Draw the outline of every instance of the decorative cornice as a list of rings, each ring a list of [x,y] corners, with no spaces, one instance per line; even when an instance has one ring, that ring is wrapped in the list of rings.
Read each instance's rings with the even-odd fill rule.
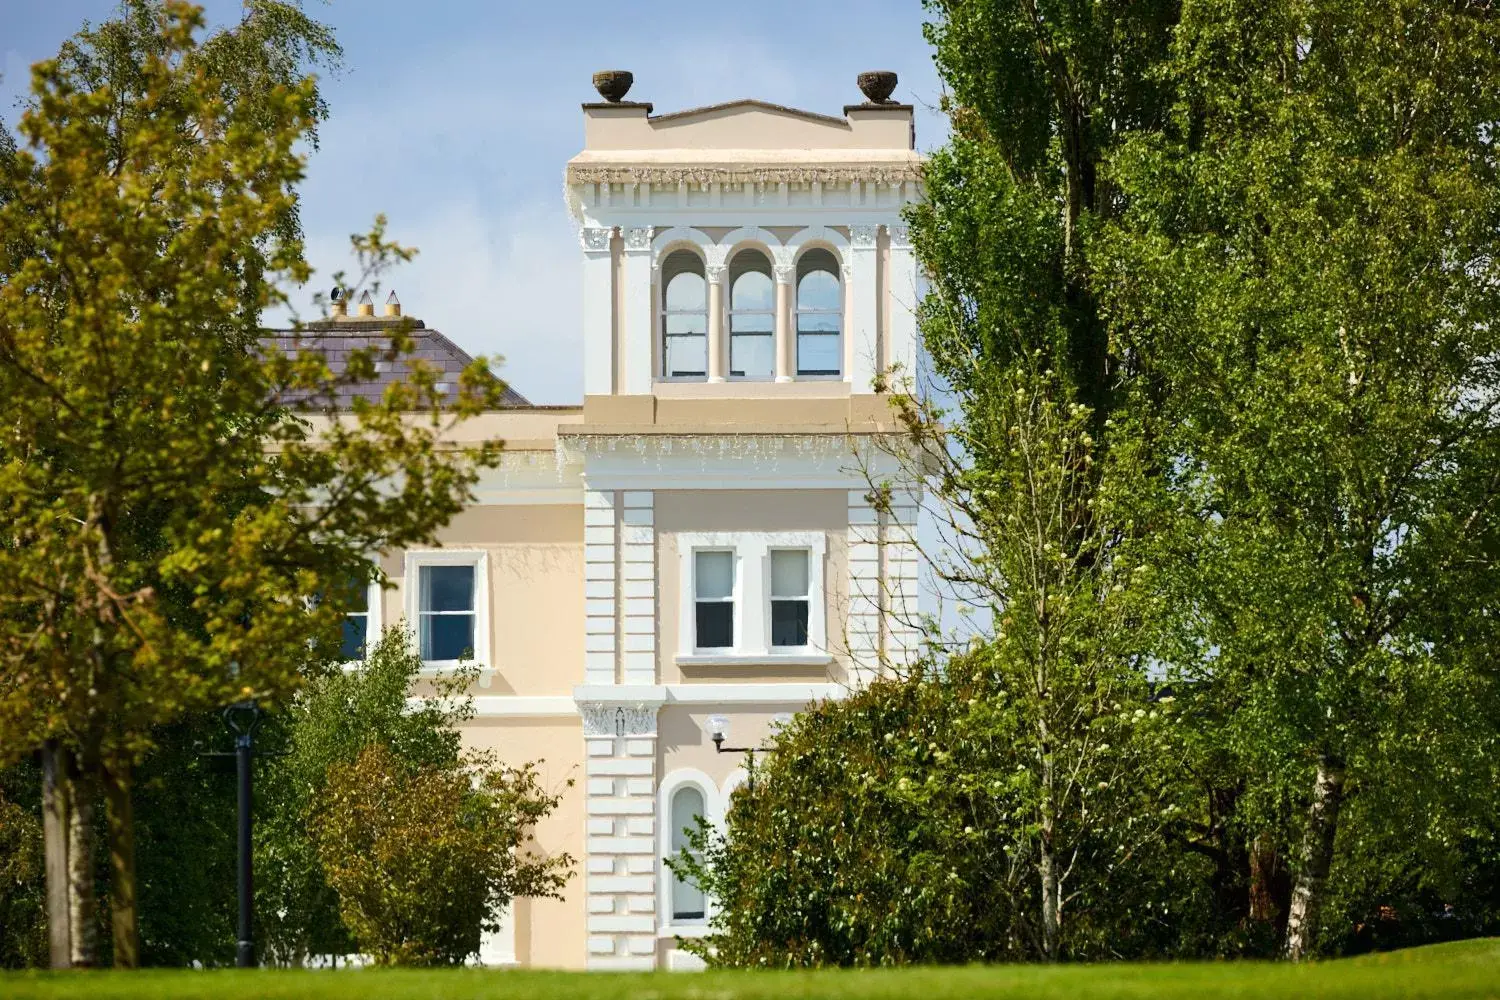
[[[594,165],[569,165],[566,177],[568,185],[601,184],[688,184],[706,187],[711,184],[848,183],[867,183],[892,186],[921,181],[921,166],[917,162],[899,162],[862,164],[679,164],[598,166]]]
[[[578,707],[583,723],[583,735],[588,736],[655,736],[657,732],[657,711],[660,704],[641,702],[578,702]]]
[[[853,248],[860,249],[875,249],[879,227],[876,225],[858,224],[850,226],[850,241]]]
[[[626,252],[650,252],[653,230],[649,227],[643,228],[628,228],[624,230],[624,240]]]
[[[571,433],[564,429],[559,435],[557,449],[563,462],[571,458],[610,454],[626,454],[648,459],[669,456],[683,456],[773,460],[782,458],[841,457],[847,455],[855,442],[871,435],[831,429],[829,433],[692,433],[682,434],[660,433]]]
[[[581,247],[588,252],[608,251],[612,231],[610,227],[585,227],[580,228],[579,234]]]

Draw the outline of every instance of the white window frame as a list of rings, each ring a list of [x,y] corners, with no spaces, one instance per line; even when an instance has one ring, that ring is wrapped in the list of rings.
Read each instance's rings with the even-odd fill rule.
[[[778,663],[786,665],[822,665],[833,660],[827,650],[825,577],[827,541],[825,532],[802,531],[798,532],[702,532],[680,533],[676,536],[679,556],[679,631],[676,661],[679,665],[708,664],[724,665]],[[770,643],[770,552],[774,549],[808,549],[809,553],[809,613],[807,645],[802,647],[773,647]],[[696,551],[725,549],[734,551],[734,645],[729,649],[696,647]]]
[[[370,655],[381,636],[383,629],[383,603],[384,589],[382,585],[383,575],[379,578],[369,583],[367,597],[365,654],[364,658],[345,661],[343,665],[346,670],[358,669],[368,661]]]
[[[472,663],[483,669],[490,669],[489,598],[488,554],[484,550],[472,549],[409,550],[405,555],[404,566],[405,604],[407,619],[411,626],[416,651],[420,654],[421,644],[421,620],[419,571],[422,566],[473,566],[475,570],[474,610],[475,618],[475,636]],[[455,660],[422,661],[428,670],[455,669],[461,661]]]
[[[672,889],[676,876],[665,863],[665,858],[672,856],[671,806],[673,797],[680,788],[691,785],[703,796],[706,820],[716,830],[723,830],[724,804],[718,786],[706,773],[694,768],[682,768],[667,772],[658,788],[658,936],[662,938],[701,937],[710,933],[710,924],[717,911],[715,900],[705,891],[705,918],[687,923],[674,923]]]

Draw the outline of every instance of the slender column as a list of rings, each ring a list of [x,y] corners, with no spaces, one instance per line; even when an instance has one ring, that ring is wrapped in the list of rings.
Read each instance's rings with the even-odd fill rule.
[[[706,264],[707,296],[707,369],[709,382],[721,382],[725,380],[727,369],[727,335],[725,327],[725,285],[727,274],[727,266],[725,260],[726,248],[710,245]]]
[[[584,395],[606,395],[614,392],[615,352],[617,348],[615,341],[613,266],[611,251],[611,229],[607,227],[583,227],[579,233],[585,259],[583,273]]]
[[[656,326],[651,293],[651,244],[652,230],[648,228],[632,228],[624,230],[624,319],[623,323],[625,346],[623,393],[635,395],[645,395],[651,393],[653,342]]]
[[[851,392],[870,393],[876,373],[882,368],[878,330],[879,308],[877,274],[877,225],[855,225],[850,227],[851,235],[848,274],[849,300],[847,327],[852,349],[851,368]]]
[[[790,248],[776,250],[773,269],[775,280],[775,378],[777,382],[790,382],[796,373],[795,351],[796,335],[793,316],[795,267],[792,262]]]

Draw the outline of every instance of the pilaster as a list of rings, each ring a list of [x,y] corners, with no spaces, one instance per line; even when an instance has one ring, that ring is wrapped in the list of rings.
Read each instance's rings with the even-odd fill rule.
[[[654,684],[656,680],[657,648],[656,542],[654,524],[654,493],[650,491],[625,491],[622,496],[621,523],[620,529],[622,590],[622,671],[624,684]]]
[[[899,367],[903,376],[910,377],[915,373],[917,346],[917,266],[908,228],[905,224],[888,226],[889,240],[888,273],[888,294],[890,298],[885,365],[891,367]]]
[[[623,231],[624,247],[624,300],[623,305],[625,340],[623,393],[635,395],[645,395],[651,393],[655,321],[651,292],[652,278],[651,228],[627,228]]]
[[[617,522],[616,495],[614,491],[585,490],[584,500],[585,654],[585,682],[591,684],[615,684],[617,679],[617,595]]]
[[[919,497],[913,492],[897,491],[892,498],[890,513],[883,528],[884,535],[882,549],[884,560],[883,570],[887,636],[885,654],[888,661],[897,666],[908,665],[919,654],[921,634],[919,616],[919,552],[916,540],[918,517],[920,512]]]
[[[849,605],[846,625],[847,643],[856,686],[866,684],[878,674],[880,657],[881,613],[881,569],[882,565],[880,513],[867,502],[864,490],[849,490],[848,495],[848,533]]]
[[[849,291],[847,325],[852,348],[851,369],[851,391],[857,393],[871,393],[875,376],[881,365],[881,355],[879,339],[880,289],[877,272],[877,249],[878,225],[851,225],[848,270]]]
[[[615,331],[612,244],[612,227],[583,227],[580,231],[580,243],[584,252],[583,284],[584,390],[586,395],[608,395],[614,391],[614,371]]]
[[[655,967],[658,877],[656,800],[657,718],[659,703],[612,701],[579,701],[586,749],[587,897],[588,967],[593,970],[649,970]]]

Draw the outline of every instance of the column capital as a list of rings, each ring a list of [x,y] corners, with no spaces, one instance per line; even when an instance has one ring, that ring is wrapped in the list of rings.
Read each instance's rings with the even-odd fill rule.
[[[657,713],[660,705],[652,702],[626,701],[579,701],[578,707],[583,723],[583,733],[584,737],[649,736],[657,736]]]
[[[794,248],[790,247],[776,247],[772,249],[773,267],[773,274],[777,283],[788,284],[792,283],[795,277]]]
[[[859,250],[875,248],[879,229],[878,225],[859,224],[850,226],[850,240],[852,248]]]
[[[890,239],[890,245],[892,249],[906,250],[911,249],[910,230],[908,225],[893,225],[888,227],[888,231]]]
[[[644,228],[628,228],[623,231],[626,252],[636,253],[647,252],[651,250],[652,235],[653,231],[649,226]]]
[[[608,252],[612,233],[612,227],[590,227],[586,226],[579,229],[580,246],[587,252]]]

